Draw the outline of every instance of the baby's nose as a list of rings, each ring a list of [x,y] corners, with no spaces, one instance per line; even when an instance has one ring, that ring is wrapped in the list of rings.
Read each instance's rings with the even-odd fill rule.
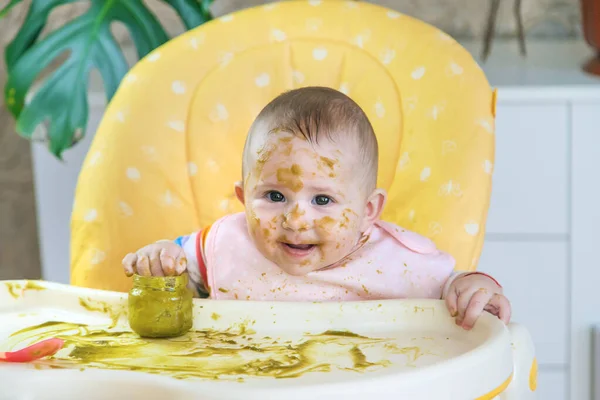
[[[289,211],[284,214],[283,223],[283,228],[294,231],[305,231],[309,229],[309,225],[306,216],[306,211],[300,208],[299,204],[295,204]]]

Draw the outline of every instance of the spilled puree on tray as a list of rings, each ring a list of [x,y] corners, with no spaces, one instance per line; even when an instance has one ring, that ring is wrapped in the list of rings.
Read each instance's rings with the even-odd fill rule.
[[[223,331],[208,329],[188,332],[178,337],[163,339],[143,338],[131,331],[55,321],[27,328],[12,334],[5,346],[16,348],[32,342],[54,337],[65,339],[65,347],[54,356],[34,363],[36,368],[71,368],[78,369],[93,368],[140,371],[165,375],[180,379],[196,378],[205,379],[227,379],[241,382],[250,377],[283,378],[295,378],[310,372],[327,372],[335,369],[362,372],[380,369],[392,364],[387,360],[369,361],[364,351],[372,346],[385,348],[386,353],[405,354],[408,363],[414,362],[424,354],[418,346],[398,347],[392,339],[366,337],[349,332],[327,331],[320,334],[305,334],[299,339],[286,341],[266,336],[260,337],[246,324],[239,324]]]

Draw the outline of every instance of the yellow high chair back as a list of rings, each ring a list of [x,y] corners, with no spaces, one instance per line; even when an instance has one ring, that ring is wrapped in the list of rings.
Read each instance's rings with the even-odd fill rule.
[[[72,217],[71,284],[126,292],[132,281],[124,275],[120,262],[124,255],[156,240],[175,237],[200,229],[226,214],[244,210],[234,197],[233,185],[241,176],[242,149],[249,126],[262,107],[284,90],[317,85],[335,88],[349,95],[365,110],[377,134],[380,150],[379,185],[390,192],[383,218],[432,238],[440,248],[454,255],[459,270],[475,269],[482,245],[490,195],[494,148],[495,93],[468,52],[447,35],[420,21],[378,6],[357,1],[287,1],[248,9],[211,21],[166,43],[139,62],[125,78],[106,111],[81,172]]]

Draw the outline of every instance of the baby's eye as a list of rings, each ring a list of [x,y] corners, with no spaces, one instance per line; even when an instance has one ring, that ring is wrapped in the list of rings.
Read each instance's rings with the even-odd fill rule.
[[[320,206],[324,206],[329,204],[334,201],[328,196],[322,195],[317,195],[313,200],[313,204],[319,205]]]
[[[266,197],[271,201],[274,202],[281,202],[285,201],[285,198],[282,193],[281,193],[277,191],[271,191],[269,192],[268,192]]]

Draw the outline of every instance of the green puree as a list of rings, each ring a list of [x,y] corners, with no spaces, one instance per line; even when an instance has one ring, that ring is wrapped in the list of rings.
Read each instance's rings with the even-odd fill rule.
[[[193,322],[193,311],[192,292],[187,288],[188,280],[187,275],[167,277],[150,277],[135,275],[133,288],[129,291],[128,304],[129,309],[128,316],[131,329],[142,337],[157,338],[181,336],[192,328]]]

